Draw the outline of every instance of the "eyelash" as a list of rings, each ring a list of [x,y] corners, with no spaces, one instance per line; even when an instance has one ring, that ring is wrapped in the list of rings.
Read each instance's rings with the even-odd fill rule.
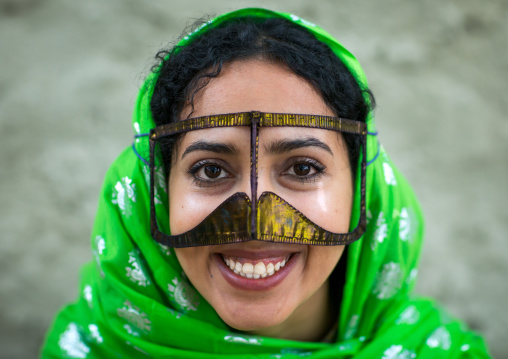
[[[311,158],[294,158],[286,167],[287,169],[283,173],[284,175],[289,177],[293,180],[302,183],[311,183],[317,181],[321,176],[325,174],[326,167],[319,162]],[[306,176],[299,176],[291,174],[287,174],[286,172],[293,168],[298,164],[305,164],[309,165],[315,169],[316,173]]]
[[[199,178],[196,174],[204,167],[207,165],[213,165],[219,167],[223,171],[229,174],[229,172],[224,169],[224,165],[220,163],[215,161],[205,160],[200,160],[191,166],[187,171],[188,175],[192,176],[192,183],[199,187],[211,187],[218,184],[222,180],[225,178],[207,180]]]

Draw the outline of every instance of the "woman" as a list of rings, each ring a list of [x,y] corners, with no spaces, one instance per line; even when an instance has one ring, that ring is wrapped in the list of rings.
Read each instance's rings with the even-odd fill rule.
[[[364,74],[352,55],[320,28],[295,16],[261,9],[246,9],[219,16],[188,35],[173,50],[159,53],[159,62],[141,90],[134,113],[135,144],[120,156],[107,174],[92,239],[96,263],[84,269],[80,300],[60,312],[48,336],[42,357],[178,357],[182,358],[241,357],[391,358],[488,357],[482,339],[438,309],[431,301],[409,298],[417,272],[416,267],[423,234],[420,208],[412,192],[377,141],[372,109],[373,103]]]

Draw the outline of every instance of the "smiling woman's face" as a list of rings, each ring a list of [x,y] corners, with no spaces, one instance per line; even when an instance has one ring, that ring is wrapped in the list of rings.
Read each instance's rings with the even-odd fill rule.
[[[228,325],[236,329],[276,337],[300,340],[317,340],[329,323],[328,288],[326,281],[343,253],[344,246],[315,246],[252,241],[243,243],[174,249],[189,280]],[[274,192],[299,210],[315,223],[329,231],[343,233],[348,232],[353,194],[352,176],[345,143],[336,132],[317,129],[289,127],[261,128],[259,135],[258,182],[258,195],[265,191]],[[180,234],[195,227],[226,199],[236,192],[250,193],[250,127],[230,127],[189,131],[177,146],[169,181],[170,223],[172,234]],[[195,96],[192,117],[257,110],[262,112],[295,113],[335,116],[312,86],[283,66],[258,60],[232,62],[224,66],[221,73]],[[190,107],[182,112],[182,120],[190,113]]]

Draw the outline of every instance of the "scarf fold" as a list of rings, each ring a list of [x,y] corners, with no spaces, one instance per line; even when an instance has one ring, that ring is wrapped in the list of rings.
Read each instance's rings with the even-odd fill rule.
[[[249,335],[237,332],[228,327],[188,281],[172,249],[156,243],[150,235],[148,148],[147,132],[154,127],[149,105],[157,75],[152,72],[140,90],[133,115],[133,126],[136,136],[133,146],[126,149],[114,162],[107,173],[101,194],[91,240],[94,261],[82,269],[79,299],[59,312],[47,336],[42,352],[42,358],[298,358],[372,358],[395,359],[426,358],[489,358],[483,339],[440,309],[432,300],[412,297],[423,236],[423,219],[420,206],[412,190],[379,143],[372,113],[366,118],[369,134],[367,141],[367,230],[362,238],[349,246],[345,284],[339,312],[337,337],[333,343],[301,342]],[[238,17],[283,18],[307,29],[330,48],[352,73],[362,88],[367,87],[367,80],[358,62],[349,52],[324,30],[298,16],[261,9],[242,9],[215,18],[183,38],[178,46],[184,46],[221,22]],[[168,202],[164,175],[159,165],[156,177],[155,200],[160,223],[168,223]]]

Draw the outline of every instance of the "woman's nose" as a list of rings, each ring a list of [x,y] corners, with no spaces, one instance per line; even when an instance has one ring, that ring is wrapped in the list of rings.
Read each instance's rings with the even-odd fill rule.
[[[248,171],[245,171],[244,175],[242,176],[241,185],[239,192],[244,192],[252,199],[252,190],[256,191],[256,201],[260,196],[264,192],[275,192],[275,184],[270,172],[268,168],[258,163],[258,167],[256,171],[251,171],[250,166]],[[257,171],[257,179],[256,177],[256,173]]]
[[[272,175],[271,171],[269,170],[268,166],[260,166],[258,169],[258,178],[257,195],[257,199],[264,192],[276,192],[276,186],[275,179]]]

